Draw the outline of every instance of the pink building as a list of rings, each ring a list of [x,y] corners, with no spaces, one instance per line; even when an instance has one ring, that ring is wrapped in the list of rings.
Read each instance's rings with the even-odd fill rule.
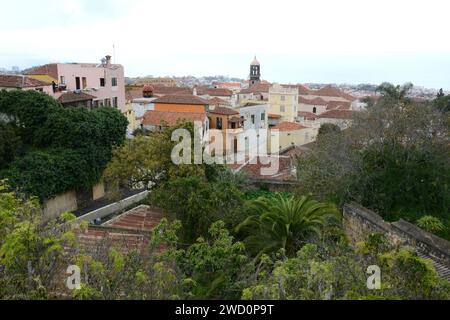
[[[106,56],[99,64],[85,63],[57,63],[44,65],[33,69],[28,73],[28,76],[47,82],[53,83],[53,96],[58,99],[63,94],[69,92],[80,92],[93,96],[92,107],[109,106],[117,108],[123,112],[125,111],[125,84],[124,69],[122,65],[111,63],[111,56]]]

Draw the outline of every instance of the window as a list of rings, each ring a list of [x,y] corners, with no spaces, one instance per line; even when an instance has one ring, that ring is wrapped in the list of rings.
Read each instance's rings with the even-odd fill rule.
[[[87,88],[87,78],[86,77],[82,77],[82,88],[85,89]]]
[[[60,84],[64,85],[65,83],[65,78],[66,77],[62,76],[60,78]]]
[[[255,115],[252,115],[251,118],[252,124],[255,124]]]
[[[220,117],[216,118],[216,129],[217,129],[221,130],[222,128],[222,118],[218,118]]]
[[[113,107],[117,108],[118,106],[118,99],[119,98],[115,97],[113,99]]]
[[[104,102],[105,106],[110,107],[111,105],[111,99],[105,99]]]
[[[285,101],[286,99],[286,98],[283,94],[281,97],[281,101]]]
[[[285,107],[286,106],[282,105],[280,107],[280,112],[284,112],[283,113],[285,112]]]
[[[81,88],[81,84],[80,77],[77,77],[75,78],[76,82],[76,90],[80,90]]]
[[[313,109],[313,113],[316,114],[317,113],[317,109],[315,106]]]
[[[264,121],[265,119],[265,113],[262,113],[261,116],[261,120]]]
[[[100,78],[100,87],[105,87],[105,78]]]
[[[113,77],[111,80],[113,88],[114,87],[118,86],[117,85],[117,78]]]

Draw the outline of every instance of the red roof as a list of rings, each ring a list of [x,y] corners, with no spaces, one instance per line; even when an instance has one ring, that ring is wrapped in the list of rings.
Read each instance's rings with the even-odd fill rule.
[[[232,169],[235,170],[239,169],[239,172],[246,174],[249,178],[261,180],[293,181],[295,181],[295,178],[292,174],[292,170],[294,163],[293,158],[289,156],[280,157],[276,156],[270,157],[258,157],[256,161],[250,161],[242,166],[234,164],[228,166]],[[271,163],[267,164],[271,157],[273,161],[279,161],[279,167],[276,173],[271,175],[263,175],[262,172],[263,168],[269,169],[271,167]],[[257,163],[250,163],[255,162]]]
[[[240,94],[259,93],[268,93],[270,88],[270,83],[260,83],[253,85],[248,88],[244,89],[240,91]]]
[[[197,93],[198,95],[203,96],[201,95],[218,96],[230,97],[234,94],[233,93],[231,90],[224,88],[214,88],[204,87],[198,86],[200,87],[196,87]]]
[[[298,112],[298,117],[302,117],[307,119],[310,120],[315,120],[317,117],[317,115],[311,112],[301,111]]]
[[[150,241],[151,232],[160,222],[163,216],[162,213],[155,210],[147,206],[139,206],[100,226],[89,226],[87,230],[78,233],[77,236],[79,243],[81,249],[89,253],[99,252],[99,248],[113,246],[122,253],[126,254],[135,250],[145,255],[147,251],[149,241]]]
[[[305,129],[308,129],[309,127],[304,126],[298,123],[290,122],[286,122],[286,121],[280,123],[274,127],[273,126],[272,130],[287,131],[293,131]]]
[[[68,93],[63,93],[57,100],[63,104],[78,102],[90,101],[91,100],[96,99],[96,97],[92,95],[81,92],[66,92]]]
[[[351,102],[347,101],[329,101],[327,106],[327,110],[336,109],[346,110],[350,109],[351,105]]]
[[[186,120],[194,122],[194,121],[198,121],[205,122],[205,114],[203,113],[178,112],[174,112],[160,111],[150,110],[145,113],[143,117],[142,124],[147,125],[159,126],[164,123],[167,125],[172,126],[177,124],[178,120]]]
[[[356,98],[331,85],[329,85],[324,87],[319,90],[313,92],[312,94],[321,96],[336,97],[340,97],[346,99],[350,101],[354,101]]]
[[[209,105],[229,105],[229,102],[226,101],[217,97],[215,97],[209,100]]]
[[[160,96],[172,94],[177,94],[188,95],[192,94],[192,89],[187,87],[171,87],[160,85],[153,85],[154,93],[154,95]]]
[[[151,85],[147,84],[146,86],[145,84],[142,90],[144,92],[152,92],[154,91],[154,87]]]
[[[154,103],[157,104],[178,104],[197,105],[209,105],[208,101],[199,97],[193,95],[177,94],[174,94],[170,95],[166,95],[155,100]]]
[[[325,106],[328,104],[326,101],[319,97],[312,99],[308,99],[304,97],[300,96],[299,95],[298,102],[302,104],[312,105],[316,105]]]
[[[217,106],[213,110],[209,110],[209,113],[213,114],[228,115],[237,115],[241,114],[237,111],[230,108]]]
[[[342,119],[352,119],[353,117],[358,111],[352,110],[342,110],[334,109],[321,114],[319,117],[320,118]]]
[[[268,114],[268,117],[271,118],[276,119],[280,119],[281,117],[281,115],[275,114]]]
[[[0,75],[0,87],[9,88],[26,88],[41,87],[48,86],[51,85],[47,83],[30,77],[19,75]]]
[[[27,73],[30,75],[48,75],[55,79],[58,79],[58,69],[57,64],[46,64],[32,69]]]

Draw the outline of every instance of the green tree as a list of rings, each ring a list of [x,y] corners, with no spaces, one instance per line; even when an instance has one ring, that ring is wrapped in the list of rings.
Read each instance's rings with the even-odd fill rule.
[[[259,268],[258,273],[253,282],[249,282],[249,286],[243,290],[242,298],[259,300],[263,299],[288,300],[399,300],[434,299],[445,300],[449,299],[450,282],[438,277],[430,261],[420,258],[412,251],[388,246],[378,247],[371,243],[361,243],[357,252],[347,245],[322,246],[315,244],[307,244],[293,257],[271,261],[265,257],[265,264]],[[367,267],[375,264],[381,268],[381,290],[368,290],[367,285]]]
[[[340,212],[332,205],[318,202],[308,197],[291,197],[287,199],[280,195],[272,199],[263,198],[253,201],[253,206],[255,215],[249,217],[237,227],[237,232],[244,228],[250,228],[250,234],[245,240],[246,247],[256,253],[267,253],[276,252],[280,249],[284,249],[288,256],[293,256],[311,235],[320,234],[327,223],[335,223],[339,221]]]
[[[310,192],[321,201],[333,201],[340,205],[349,201],[355,201],[371,209],[378,211],[385,219],[392,220],[404,219],[415,221],[424,215],[432,214],[448,222],[450,203],[449,189],[450,181],[450,166],[448,160],[449,149],[448,138],[449,131],[448,120],[444,117],[429,104],[404,101],[396,102],[390,98],[381,98],[379,102],[371,108],[357,114],[351,127],[335,135],[324,135],[317,142],[309,153],[299,159],[297,175],[300,183],[298,194]]]
[[[223,179],[213,182],[207,180],[201,176],[193,176],[191,177],[183,177],[172,179],[166,182],[158,189],[153,192],[151,198],[151,202],[162,209],[173,219],[180,220],[185,227],[180,230],[180,237],[181,241],[187,244],[194,243],[199,236],[207,236],[208,229],[211,224],[219,220],[225,221],[229,227],[233,227],[239,221],[243,218],[243,195],[239,189],[239,186]]]
[[[0,299],[48,299],[55,298],[64,284],[61,277],[70,262],[64,248],[74,244],[75,236],[72,229],[68,225],[60,224],[75,218],[69,214],[62,215],[60,219],[44,223],[41,219],[40,205],[36,199],[24,197],[11,192],[7,192],[8,188],[3,181],[0,185]]]
[[[413,87],[413,83],[407,83],[401,86],[399,85],[396,86],[390,83],[386,82],[384,82],[375,90],[384,97],[388,99],[393,100],[398,102],[403,101],[406,99],[407,95]]]
[[[5,162],[0,162],[0,168],[5,169],[0,173],[2,178],[8,178],[12,186],[30,194],[38,196],[41,201],[52,197],[59,193],[80,188],[90,188],[98,182],[106,165],[111,158],[113,147],[120,145],[124,142],[127,124],[127,120],[119,111],[112,108],[99,108],[91,111],[83,108],[64,108],[54,99],[47,94],[31,91],[4,91],[0,92],[0,112],[7,124],[0,120],[0,129],[6,126],[10,130],[0,130],[0,157],[6,152]],[[6,142],[1,141],[6,133]]]
[[[15,157],[22,153],[22,144],[21,137],[18,135],[16,127],[10,124],[0,122],[0,170],[4,169],[13,161]]]

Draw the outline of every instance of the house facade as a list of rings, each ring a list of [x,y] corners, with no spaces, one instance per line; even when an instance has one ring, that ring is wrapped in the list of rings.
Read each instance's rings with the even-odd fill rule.
[[[270,106],[269,113],[281,116],[281,121],[294,122],[298,112],[298,90],[292,88],[284,87],[278,84],[275,84],[270,88],[269,93],[269,104]]]
[[[315,141],[318,132],[318,128],[307,127],[295,122],[281,122],[276,126],[271,129],[270,138],[270,144],[269,149],[272,154],[277,154],[282,152],[290,148],[297,146],[301,146]]]
[[[111,56],[106,56],[99,64],[91,63],[57,63],[44,65],[33,69],[28,72],[27,76],[37,79],[50,79],[54,86],[53,95],[57,100],[63,93],[77,91],[81,91],[95,97],[93,100],[93,107],[110,106],[125,112],[125,85],[124,68],[120,64],[111,64]]]

